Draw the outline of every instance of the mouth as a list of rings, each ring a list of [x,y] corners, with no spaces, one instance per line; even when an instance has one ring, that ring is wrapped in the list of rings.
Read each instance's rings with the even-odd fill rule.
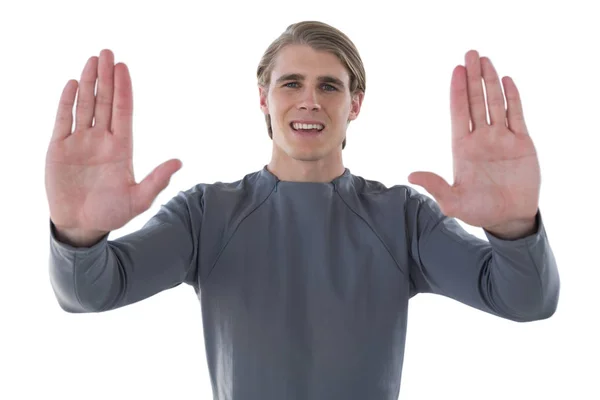
[[[318,134],[325,129],[324,125],[320,123],[303,123],[291,121],[289,125],[291,129],[295,132],[299,134],[307,134],[311,135]]]

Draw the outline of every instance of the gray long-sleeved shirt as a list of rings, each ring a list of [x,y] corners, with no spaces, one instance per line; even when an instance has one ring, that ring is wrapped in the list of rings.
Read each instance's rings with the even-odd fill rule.
[[[538,210],[536,233],[518,240],[502,240],[486,232],[488,242],[464,231],[456,221],[443,215],[435,201],[406,185],[387,186],[351,174],[350,169],[330,183],[282,182],[265,167],[233,183],[200,184],[174,197],[140,230],[115,240],[104,239],[90,248],[75,248],[58,241],[50,220],[50,278],[59,304],[65,311],[77,313],[105,311],[132,304],[185,282],[194,288],[201,304],[207,360],[215,400],[355,400],[397,400],[401,381],[409,299],[419,293],[436,293],[514,322],[532,321],[551,317],[557,306],[560,282],[556,263]]]

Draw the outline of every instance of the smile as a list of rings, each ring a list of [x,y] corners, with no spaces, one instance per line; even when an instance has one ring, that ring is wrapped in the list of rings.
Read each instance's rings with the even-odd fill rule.
[[[301,133],[317,133],[322,131],[325,127],[323,124],[317,123],[308,123],[292,122],[288,125],[295,131]]]

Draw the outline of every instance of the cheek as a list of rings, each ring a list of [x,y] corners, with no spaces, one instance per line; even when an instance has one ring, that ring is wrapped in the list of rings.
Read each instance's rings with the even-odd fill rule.
[[[281,114],[285,113],[287,108],[288,108],[287,103],[290,102],[280,96],[273,96],[273,97],[269,99],[269,113],[273,116],[277,116],[281,117],[282,115]]]
[[[350,108],[346,106],[342,106],[337,108],[335,114],[330,116],[335,120],[336,124],[345,124],[349,118],[350,114]]]
[[[351,110],[351,106],[350,99],[344,99],[337,98],[332,100],[327,106],[327,110],[329,110],[329,114],[332,119],[335,118],[336,121],[341,120],[345,121],[349,115]]]

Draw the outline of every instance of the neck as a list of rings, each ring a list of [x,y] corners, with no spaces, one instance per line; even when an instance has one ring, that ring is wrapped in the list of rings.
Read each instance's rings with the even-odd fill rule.
[[[315,160],[301,160],[292,158],[286,154],[274,151],[272,158],[266,168],[281,181],[302,182],[320,182],[327,183],[342,175],[345,171],[342,159],[341,153]]]

